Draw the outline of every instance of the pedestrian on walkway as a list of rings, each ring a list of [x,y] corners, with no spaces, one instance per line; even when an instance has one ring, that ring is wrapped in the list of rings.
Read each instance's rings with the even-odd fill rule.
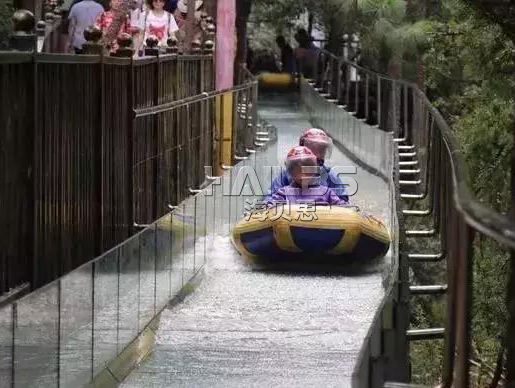
[[[83,0],[73,5],[68,16],[69,24],[70,51],[75,52],[77,54],[82,54],[83,50],[82,46],[86,41],[84,37],[84,30],[89,27],[95,24],[98,17],[105,9],[100,4],[93,0]]]
[[[100,14],[95,25],[103,32],[104,36],[109,35],[113,36],[112,40],[105,43],[106,49],[111,53],[117,52],[118,46],[117,41],[118,34],[125,33],[131,34],[131,30],[129,14],[119,15],[120,12],[121,0],[110,0],[110,7],[109,11],[103,12]],[[111,31],[111,27],[116,28],[118,31]],[[120,20],[115,20],[118,15],[122,19]],[[119,23],[119,27],[112,23],[114,22]]]
[[[284,73],[288,73],[292,74],[295,73],[295,60],[292,47],[288,44],[283,36],[279,36],[276,38],[276,42],[281,51],[281,55],[282,71]]]
[[[318,60],[319,50],[313,43],[312,38],[307,32],[304,28],[299,28],[294,36],[299,45],[294,51],[294,55],[300,71],[304,76],[308,78],[312,78],[315,74],[316,65]]]
[[[179,29],[177,33],[177,37],[179,42],[179,47],[180,51],[184,52],[187,48],[185,46],[187,34],[188,0],[179,0],[177,4],[177,9],[174,14],[174,16],[178,25]],[[204,5],[202,0],[195,0],[195,15],[193,36],[193,40],[201,40],[203,33],[201,25],[201,14],[203,10]]]
[[[142,32],[143,38],[142,42],[145,43],[148,37],[153,36],[157,38],[159,46],[166,46],[168,38],[175,36],[175,34],[179,29],[175,20],[174,16],[170,13],[164,10],[165,0],[147,0],[147,10],[141,15],[140,22],[140,31]]]

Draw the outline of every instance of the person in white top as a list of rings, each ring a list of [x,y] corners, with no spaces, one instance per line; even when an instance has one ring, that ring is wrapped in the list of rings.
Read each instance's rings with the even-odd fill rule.
[[[179,29],[173,15],[164,10],[165,0],[147,0],[147,10],[142,13],[140,17],[140,31],[143,37],[142,42],[144,44],[149,36],[155,36],[159,42],[159,46],[166,46],[168,38],[174,36],[176,32]]]

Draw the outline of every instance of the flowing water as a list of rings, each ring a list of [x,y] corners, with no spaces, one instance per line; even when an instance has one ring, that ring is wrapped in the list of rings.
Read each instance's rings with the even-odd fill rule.
[[[328,271],[267,271],[254,269],[242,259],[231,245],[228,233],[215,236],[213,251],[208,252],[204,278],[199,288],[181,303],[166,309],[162,314],[154,351],[124,382],[124,387],[351,387],[351,377],[358,355],[384,292],[382,274],[383,260],[373,266],[361,266],[345,273]],[[273,98],[260,103],[260,116],[278,129],[277,152],[280,161],[289,149],[297,144],[300,132],[310,125],[293,100]],[[358,167],[357,181],[360,188],[351,201],[362,209],[389,223],[389,197],[387,183]],[[331,165],[347,166],[353,164],[336,146],[330,161]]]

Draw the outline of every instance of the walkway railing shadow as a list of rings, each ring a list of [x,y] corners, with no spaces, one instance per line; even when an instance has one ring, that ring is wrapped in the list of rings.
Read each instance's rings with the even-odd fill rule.
[[[399,176],[399,207],[403,208],[400,214],[401,225],[397,309],[404,310],[405,330],[402,334],[397,352],[409,353],[409,343],[414,341],[444,338],[444,362],[442,380],[443,386],[468,387],[470,380],[471,341],[472,297],[475,285],[472,271],[473,259],[479,255],[473,238],[480,236],[487,238],[507,255],[515,248],[515,223],[506,215],[496,213],[477,200],[471,192],[468,183],[467,169],[459,147],[449,126],[417,85],[381,75],[323,51],[319,57],[311,84],[324,98],[352,116],[355,122],[364,122],[394,135],[399,160],[396,169]],[[446,294],[447,306],[444,328],[409,328],[409,298],[424,295],[439,295]],[[409,268],[424,263],[434,263],[445,262],[447,283],[442,285],[410,285]],[[407,361],[404,356],[404,366],[382,370],[379,364],[388,365],[388,361],[376,362],[377,368],[369,370],[374,381],[408,381],[410,377]],[[412,250],[416,239],[430,239],[428,244],[418,244],[429,246],[431,251]],[[418,226],[410,230],[414,220],[428,228]],[[325,119],[331,122],[334,116]]]

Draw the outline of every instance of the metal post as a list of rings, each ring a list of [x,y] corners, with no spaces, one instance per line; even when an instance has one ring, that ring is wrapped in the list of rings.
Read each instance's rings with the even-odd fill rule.
[[[369,116],[369,86],[370,88],[369,81],[369,76],[368,71],[365,76],[366,80],[365,89],[365,120],[367,120],[368,122]]]
[[[35,19],[33,14],[27,10],[17,10],[12,17],[13,25],[13,33],[10,38],[10,49],[17,51],[37,51],[37,39],[34,33],[35,25]]]
[[[346,95],[345,104],[347,107],[347,109],[350,109],[350,69],[350,65],[351,64],[347,63],[346,70]]]
[[[358,117],[359,113],[359,73],[357,68],[355,68],[356,81],[355,82],[355,107],[354,109],[356,117]]]
[[[403,131],[402,138],[403,138],[407,140],[408,138],[408,91],[409,89],[407,84],[404,84],[404,116]]]
[[[252,134],[250,144],[246,145],[251,148],[255,145],[253,144],[257,126],[258,120],[258,85],[255,81],[252,87],[252,101],[251,99],[252,107]]]
[[[104,158],[105,154],[105,125],[106,113],[105,82],[105,69],[103,56],[101,56],[99,65],[100,79],[100,125],[98,129],[97,142],[97,152],[99,152],[99,157],[97,161],[97,192],[98,204],[99,204],[97,225],[99,225],[99,238],[95,240],[98,241],[98,254],[104,251],[105,244],[104,239],[105,229],[106,225],[104,223],[105,220],[104,215],[104,186],[103,175],[105,160]]]
[[[38,158],[40,154],[38,147],[39,142],[38,137],[40,129],[40,124],[38,119],[39,107],[38,63],[37,58],[37,52],[34,50],[33,61],[33,129],[32,152],[28,151],[32,156],[31,165],[32,174],[30,174],[32,189],[31,193],[32,197],[28,200],[32,207],[30,211],[33,222],[33,226],[30,230],[32,234],[31,238],[32,250],[30,251],[32,263],[28,266],[27,271],[33,273],[27,273],[25,281],[31,281],[31,288],[34,289],[38,286],[39,276],[39,272],[38,267],[39,263],[38,258],[39,253],[38,248],[39,224],[39,213],[36,201],[38,198],[37,192],[39,188],[37,184],[38,180],[35,174],[37,170],[36,168],[39,164]]]
[[[467,223],[458,215],[458,256],[455,258],[458,262],[456,278],[458,290],[458,301],[455,307],[457,311],[456,320],[456,368],[455,387],[469,388],[469,362],[471,342],[470,334],[471,328],[472,288],[473,275],[472,274],[472,237],[471,230]]]
[[[382,116],[381,107],[382,94],[381,85],[381,79],[380,75],[377,75],[377,98],[376,96],[377,102],[376,100],[377,106],[377,127],[380,128],[381,126],[381,114]]]
[[[336,95],[337,103],[339,104],[341,103],[342,95],[342,70],[343,60],[342,58],[338,58],[337,69],[337,81],[336,79],[337,84],[336,91]]]
[[[185,52],[189,52],[191,49],[191,45],[194,38],[196,20],[195,16],[196,6],[197,1],[191,1],[191,0],[187,2],[187,9],[186,32],[186,37]]]
[[[135,120],[133,116],[135,91],[134,78],[134,74],[135,70],[134,66],[134,62],[131,58],[131,63],[129,67],[128,78],[129,90],[127,103],[129,108],[127,111],[128,116],[127,137],[126,168],[126,185],[127,205],[126,213],[127,229],[127,238],[133,234],[135,218],[134,217],[134,175],[133,177],[134,158],[133,154],[134,150],[134,142],[133,137],[134,133]]]

